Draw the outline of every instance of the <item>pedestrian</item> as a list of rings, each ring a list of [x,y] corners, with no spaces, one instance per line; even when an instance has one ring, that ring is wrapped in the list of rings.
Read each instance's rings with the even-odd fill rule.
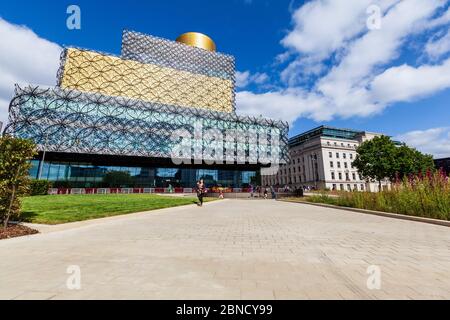
[[[201,180],[197,182],[197,195],[199,202],[198,204],[201,208],[203,205],[205,189],[204,181],[202,178]]]
[[[268,190],[267,185],[264,189],[264,199],[267,200],[268,198]]]
[[[270,188],[271,192],[272,199],[276,200],[277,197],[274,187],[271,186]]]
[[[254,189],[253,185],[250,184],[250,185],[249,189],[251,190],[249,190],[251,194],[251,198],[254,198]]]

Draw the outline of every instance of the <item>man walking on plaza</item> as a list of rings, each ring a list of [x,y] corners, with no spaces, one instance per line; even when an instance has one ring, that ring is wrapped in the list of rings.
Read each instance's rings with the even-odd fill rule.
[[[204,196],[205,190],[204,181],[202,178],[201,180],[197,182],[197,195],[199,202],[198,206],[199,205],[201,208],[203,205]]]

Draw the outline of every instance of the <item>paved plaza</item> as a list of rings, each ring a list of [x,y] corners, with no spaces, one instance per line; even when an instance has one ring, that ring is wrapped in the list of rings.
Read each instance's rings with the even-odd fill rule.
[[[445,299],[450,299],[450,228],[300,204],[258,200],[226,200],[206,204],[203,208],[189,206],[54,227],[42,228],[43,234],[22,238],[0,241],[0,299]],[[69,266],[79,267],[81,290],[69,290],[66,283],[72,275],[67,273]],[[381,275],[380,290],[369,290],[367,283],[369,278],[368,269],[373,271],[379,268]]]

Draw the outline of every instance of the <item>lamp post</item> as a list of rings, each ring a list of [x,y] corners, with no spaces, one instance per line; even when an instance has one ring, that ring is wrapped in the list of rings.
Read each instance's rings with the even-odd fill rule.
[[[40,180],[42,175],[43,167],[45,161],[46,151],[48,140],[48,131],[45,136],[45,140],[44,144],[43,153],[42,159],[39,166],[38,175],[37,179]]]

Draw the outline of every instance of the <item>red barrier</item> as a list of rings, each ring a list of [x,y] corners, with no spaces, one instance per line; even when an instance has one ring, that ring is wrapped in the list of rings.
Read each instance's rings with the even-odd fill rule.
[[[164,188],[83,188],[53,188],[48,191],[48,194],[57,195],[82,194],[139,194],[150,193],[167,194],[169,193],[168,189]],[[249,193],[250,189],[246,188],[242,189],[224,188],[213,187],[213,188],[206,189],[206,193]],[[196,188],[174,188],[172,192],[176,194],[191,193],[196,193]]]

